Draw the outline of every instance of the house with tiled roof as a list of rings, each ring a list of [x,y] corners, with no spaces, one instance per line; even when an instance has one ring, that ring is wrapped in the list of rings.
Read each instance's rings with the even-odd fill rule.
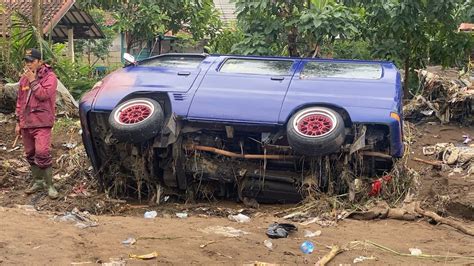
[[[51,37],[52,41],[62,42],[67,41],[70,48],[70,56],[73,56],[73,43],[74,39],[91,39],[104,38],[104,35],[91,16],[85,11],[80,9],[77,5],[75,0],[42,0],[42,28],[42,32],[46,38]],[[9,37],[13,18],[15,11],[27,17],[32,18],[33,0],[0,0],[0,4],[3,8],[3,14],[0,14],[0,36]]]

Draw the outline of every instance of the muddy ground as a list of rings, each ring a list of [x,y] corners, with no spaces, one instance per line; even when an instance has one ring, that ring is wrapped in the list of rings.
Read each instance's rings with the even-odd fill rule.
[[[7,122],[0,125],[0,244],[0,264],[83,265],[124,260],[128,265],[155,264],[243,264],[261,262],[284,264],[313,264],[329,251],[328,246],[337,245],[349,248],[331,261],[329,265],[351,264],[357,256],[374,257],[361,263],[370,265],[389,264],[464,264],[474,263],[474,238],[445,225],[433,225],[426,218],[415,221],[381,220],[363,221],[345,219],[332,226],[322,226],[316,223],[305,225],[279,218],[276,213],[295,206],[283,205],[261,205],[259,209],[249,209],[239,203],[222,200],[218,202],[204,202],[189,204],[169,202],[159,206],[149,206],[145,203],[108,199],[105,195],[96,193],[94,182],[82,149],[67,147],[63,144],[79,144],[80,140],[76,121],[61,120],[54,130],[55,177],[62,196],[60,200],[50,201],[44,194],[26,196],[22,193],[28,184],[27,166],[22,156],[22,148],[9,152],[14,141],[13,123]],[[414,161],[415,157],[430,160],[435,159],[422,155],[422,147],[442,142],[463,143],[462,134],[474,135],[474,128],[426,123],[413,126],[413,137],[409,152],[408,165],[420,173],[417,198],[424,208],[455,219],[474,229],[474,176],[466,176],[466,172],[457,173]],[[264,245],[266,228],[274,221],[295,223],[299,230],[285,239],[272,239],[273,249],[269,249]],[[75,208],[83,215],[87,215],[84,211],[94,214],[90,217],[94,226],[81,229],[73,222],[61,221],[61,216]],[[227,237],[217,234],[211,230],[213,226],[229,226],[249,233],[236,237]],[[439,258],[421,258],[400,255],[383,249],[385,247],[400,253],[410,253],[409,248],[419,248],[424,254],[439,255]],[[250,223],[239,223],[228,220],[227,215],[240,212],[252,217]],[[315,251],[307,256],[299,250],[299,246],[305,239],[315,242]],[[128,258],[129,254],[147,254],[155,251],[159,254],[149,262]],[[156,219],[143,219],[143,212],[153,210],[158,211]],[[321,235],[310,238],[304,236],[306,230],[314,231],[321,230]],[[138,240],[133,246],[125,246],[120,242],[130,237]],[[176,212],[188,212],[188,218],[182,219],[176,217]],[[376,247],[363,241],[371,241],[382,246]],[[472,257],[468,258],[452,258],[448,256]]]

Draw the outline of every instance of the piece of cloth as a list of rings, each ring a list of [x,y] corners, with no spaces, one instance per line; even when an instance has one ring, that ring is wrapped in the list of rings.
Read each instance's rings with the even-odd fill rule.
[[[286,223],[272,223],[268,228],[266,234],[269,238],[275,238],[273,239],[280,238],[284,238],[288,237],[289,233],[294,232],[292,231],[297,231],[297,227],[292,224]]]
[[[55,120],[55,107],[57,84],[57,78],[50,66],[44,64],[37,70],[36,80],[30,83],[26,77],[20,78],[16,108],[16,113],[20,127],[21,128],[29,128],[52,127]]]
[[[25,128],[21,129],[21,134],[22,138],[27,161],[32,165],[35,165],[40,168],[44,169],[52,166],[51,145],[51,127],[44,127],[42,128]]]

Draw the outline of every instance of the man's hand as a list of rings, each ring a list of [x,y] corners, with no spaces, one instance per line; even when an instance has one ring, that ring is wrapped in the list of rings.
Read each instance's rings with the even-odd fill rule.
[[[36,78],[36,74],[35,72],[37,71],[33,71],[26,67],[25,67],[23,75],[24,76],[27,78],[30,83],[34,81]]]
[[[19,123],[17,123],[15,129],[15,133],[18,137],[21,133],[20,131],[20,127]]]

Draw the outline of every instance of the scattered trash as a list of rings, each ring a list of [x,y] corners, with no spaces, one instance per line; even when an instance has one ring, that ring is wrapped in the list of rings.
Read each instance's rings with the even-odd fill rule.
[[[128,246],[132,246],[133,245],[137,242],[135,238],[131,237],[127,238],[127,239],[122,241],[121,243],[124,245]]]
[[[308,230],[304,230],[304,237],[308,237],[309,238],[317,236],[320,236],[322,232],[320,230],[313,232],[312,232]]]
[[[157,214],[157,212],[155,211],[148,211],[144,213],[144,218],[147,219],[152,219],[156,218]]]
[[[376,260],[376,257],[370,256],[371,257],[360,256],[356,258],[353,261],[354,265],[356,263],[364,262],[362,261],[369,260]]]
[[[457,167],[453,169],[452,172],[455,173],[462,173],[463,169],[464,168]]]
[[[217,242],[215,241],[210,241],[204,244],[200,245],[200,248],[203,248],[209,245],[210,244]]]
[[[416,248],[409,248],[409,250],[412,256],[418,256],[422,255],[422,251],[420,249]]]
[[[184,219],[188,217],[188,213],[184,212],[180,213],[176,213],[176,216],[181,219]]]
[[[200,229],[201,232],[208,233],[212,233],[226,236],[227,237],[239,237],[250,233],[243,231],[239,229],[236,229],[232,227],[214,226],[209,226],[204,229]]]
[[[98,226],[98,223],[92,219],[92,218],[88,212],[81,212],[76,208],[74,208],[71,212],[67,212],[63,215],[55,216],[54,215],[53,220],[63,222],[68,222],[75,223],[75,226],[81,229],[84,229],[90,227],[94,227]]]
[[[391,180],[393,178],[389,175],[386,175],[372,182],[371,187],[371,191],[369,192],[369,196],[378,196],[380,193],[382,189],[382,185],[385,184]]]
[[[323,227],[335,226],[337,223],[338,222],[333,220],[335,219],[330,220],[324,219],[320,217],[312,217],[305,221],[300,223],[301,225],[306,226],[310,224],[315,223]],[[345,213],[342,215],[338,215],[338,220],[341,220],[346,218],[350,213]]]
[[[300,249],[304,254],[311,254],[314,250],[314,244],[310,241],[306,241],[301,244]]]
[[[472,141],[472,140],[469,135],[468,136],[467,134],[462,136],[464,139],[463,144],[467,144]]]
[[[111,260],[108,262],[104,262],[100,265],[103,266],[124,266],[126,265],[126,261],[122,258],[112,258],[108,259]]]
[[[12,152],[19,149],[21,147],[17,146],[13,148],[8,150],[7,152]]]
[[[272,250],[273,248],[273,242],[272,244],[271,240],[267,239],[264,241],[264,245],[269,249]]]
[[[421,111],[419,112],[426,116],[431,116],[434,112],[434,110],[423,110],[425,111]]]
[[[141,255],[129,254],[129,258],[144,260],[148,260],[153,259],[159,256],[158,252],[154,251],[156,252],[154,252],[147,254]]]
[[[434,155],[436,151],[436,148],[433,146],[426,146],[428,147],[424,147],[422,148],[424,156],[425,155]]]
[[[234,221],[241,223],[245,223],[250,221],[250,217],[247,216],[243,214],[240,213],[236,215],[228,215],[228,219]]]
[[[74,149],[77,145],[77,143],[66,143],[62,144],[62,146],[67,148],[70,149]]]
[[[90,194],[87,190],[87,186],[89,186],[84,182],[77,184],[72,188],[72,192],[74,193],[69,194],[69,196],[74,197],[80,196],[84,196],[86,197],[90,196]],[[68,176],[67,174],[66,177]]]
[[[268,228],[266,233],[268,237],[273,238],[284,238],[288,237],[288,234],[293,231],[297,231],[297,227],[295,225],[287,223],[272,223]]]

